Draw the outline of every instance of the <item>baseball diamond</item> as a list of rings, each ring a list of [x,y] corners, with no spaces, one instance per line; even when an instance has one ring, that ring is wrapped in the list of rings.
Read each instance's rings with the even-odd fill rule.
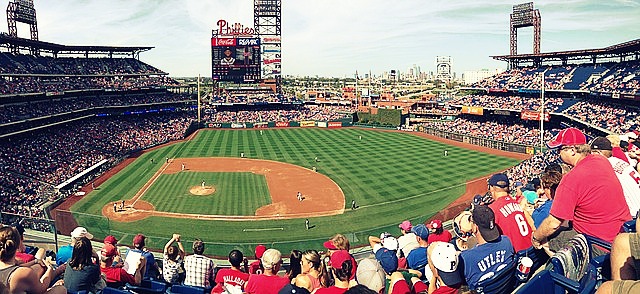
[[[262,136],[258,130],[202,130],[188,140],[144,153],[72,207],[74,217],[79,224],[89,227],[98,234],[113,234],[128,240],[143,226],[151,240],[146,245],[155,249],[162,246],[162,236],[173,230],[180,230],[185,238],[200,238],[217,245],[212,250],[221,255],[231,246],[251,247],[253,243],[268,239],[283,250],[307,244],[316,246],[320,240],[339,232],[350,232],[355,245],[363,243],[369,230],[392,230],[398,219],[425,220],[464,194],[467,181],[504,169],[515,164],[517,160],[448,145],[408,133],[349,128],[333,130],[309,129],[265,129]],[[189,195],[188,189],[204,180],[218,191],[208,196]],[[113,213],[109,203],[126,200],[127,210]],[[248,173],[258,177],[243,183],[231,175]],[[345,199],[355,199],[360,207],[356,210],[348,209]],[[304,221],[307,216],[314,227],[305,231]],[[162,160],[155,164],[150,163],[150,158],[163,159],[170,157],[169,164]],[[441,153],[444,147],[452,151],[446,159]],[[295,197],[299,190],[305,199],[300,202]],[[266,185],[254,184],[264,177]],[[305,240],[298,238],[302,229]],[[312,171],[311,166],[317,166],[317,172]],[[239,158],[242,152],[248,158]],[[239,223],[231,220],[246,220]]]

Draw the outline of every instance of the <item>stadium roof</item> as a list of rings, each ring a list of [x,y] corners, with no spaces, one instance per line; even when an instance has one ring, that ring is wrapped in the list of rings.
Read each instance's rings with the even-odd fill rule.
[[[142,52],[153,49],[155,47],[126,47],[104,46],[86,46],[64,45],[41,41],[38,41],[29,39],[13,37],[3,32],[0,36],[0,47],[16,47],[20,49],[35,49],[42,52],[47,52],[55,55],[60,54],[109,54],[130,55],[135,56]]]
[[[536,54],[526,54],[510,55],[490,56],[497,60],[517,63],[521,62],[534,61],[542,62],[553,59],[556,60],[577,60],[586,59],[595,61],[598,58],[607,58],[630,55],[636,55],[640,54],[640,39],[634,40],[614,45],[598,49],[594,49],[576,50],[551,52]]]

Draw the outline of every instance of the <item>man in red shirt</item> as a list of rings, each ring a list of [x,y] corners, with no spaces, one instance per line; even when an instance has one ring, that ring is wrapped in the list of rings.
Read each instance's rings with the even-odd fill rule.
[[[553,236],[552,240],[557,240],[559,242],[548,242],[552,251],[560,248],[577,232],[596,237],[608,242],[612,242],[625,221],[631,220],[631,216],[623,194],[623,190],[608,160],[602,156],[590,154],[590,148],[583,133],[579,129],[569,128],[560,132],[554,140],[548,143],[549,148],[560,148],[558,152],[562,161],[572,166],[572,170],[564,176],[558,186],[549,215],[532,235],[532,243],[538,249]],[[561,225],[566,221],[571,221],[574,229],[562,232]]]
[[[512,243],[516,252],[531,247],[531,236],[532,230],[525,218],[524,211],[517,201],[509,193],[509,180],[506,174],[500,173],[491,176],[488,181],[489,191],[495,201],[489,205],[495,216],[495,221],[499,228],[502,234],[508,236]]]
[[[244,259],[243,253],[238,250],[232,250],[229,254],[228,259],[231,265],[230,269],[225,268],[218,271],[215,278],[216,286],[212,289],[211,294],[224,293],[236,293],[231,291],[231,287],[237,290],[236,292],[239,293],[243,291],[245,285],[249,278],[249,274],[241,271],[240,266]]]
[[[112,267],[113,259],[117,254],[117,250],[112,244],[105,244],[100,255],[100,271],[105,274],[108,285],[118,287],[128,283],[134,285],[139,285],[142,280],[142,275],[145,271],[146,265],[146,258],[140,256],[140,262],[137,266],[134,275],[129,274],[128,272],[121,267]]]
[[[249,273],[252,274],[262,274],[263,270],[262,264],[260,259],[261,259],[263,254],[267,249],[265,245],[260,244],[256,246],[255,251],[255,255],[256,261],[252,262],[249,267]]]
[[[275,294],[286,285],[291,283],[287,277],[281,277],[277,275],[282,265],[281,252],[275,249],[268,249],[263,254],[261,259],[264,270],[263,274],[255,274],[250,276],[245,286],[245,292],[249,294]]]

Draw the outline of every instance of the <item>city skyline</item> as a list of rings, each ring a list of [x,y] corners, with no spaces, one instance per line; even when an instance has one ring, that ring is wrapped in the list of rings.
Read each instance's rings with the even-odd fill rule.
[[[395,3],[380,0],[320,1],[302,0],[290,1],[284,0],[282,6],[282,75],[336,77],[353,76],[356,70],[362,73],[371,71],[375,76],[392,69],[404,72],[415,64],[425,72],[436,72],[435,56],[451,56],[453,60],[453,71],[459,73],[484,69],[506,68],[506,63],[491,60],[491,55],[507,55],[509,50],[509,16],[512,6],[522,1],[479,1],[465,0],[456,2],[407,0]],[[140,59],[175,76],[211,76],[211,32],[219,18],[253,27],[253,0],[216,0],[208,1],[188,0],[76,1],[69,0],[49,1],[35,0],[39,29],[40,40],[67,45],[149,46],[156,48],[141,54]],[[566,1],[538,1],[533,3],[542,15],[541,52],[599,48],[640,38],[640,0],[595,1],[591,0],[570,0]],[[532,53],[532,29],[519,30],[519,53]],[[18,36],[29,38],[28,26],[19,24]],[[5,15],[0,25],[7,27]]]

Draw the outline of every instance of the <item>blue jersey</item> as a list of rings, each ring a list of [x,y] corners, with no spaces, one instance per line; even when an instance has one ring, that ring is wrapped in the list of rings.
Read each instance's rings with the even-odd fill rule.
[[[407,263],[408,267],[415,270],[419,270],[423,275],[424,276],[425,267],[428,263],[427,258],[427,247],[419,247],[412,250],[411,251],[407,257]]]
[[[506,266],[512,265],[514,261],[514,251],[512,243],[507,236],[503,235],[493,242],[482,244],[461,253],[460,258],[464,271],[464,276],[470,289],[475,290],[479,281],[498,274]]]
[[[544,219],[546,219],[549,215],[553,200],[547,200],[547,201],[537,208],[532,212],[532,218],[534,221],[534,225],[536,228],[540,227],[540,226]]]

